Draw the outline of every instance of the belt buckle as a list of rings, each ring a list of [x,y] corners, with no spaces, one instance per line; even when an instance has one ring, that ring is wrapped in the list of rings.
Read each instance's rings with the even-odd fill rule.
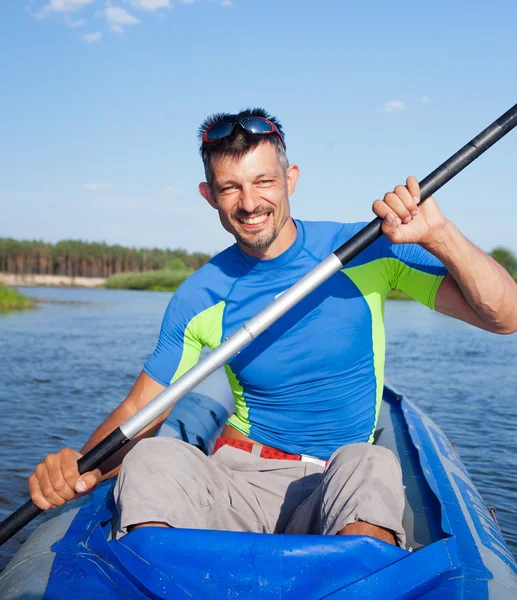
[[[301,462],[306,462],[316,464],[325,467],[327,463],[328,462],[308,455],[301,454],[300,457]]]

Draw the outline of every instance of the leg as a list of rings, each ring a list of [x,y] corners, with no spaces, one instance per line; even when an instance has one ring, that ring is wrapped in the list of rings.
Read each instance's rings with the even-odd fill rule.
[[[363,443],[342,446],[333,454],[323,475],[321,483],[316,490],[297,510],[287,528],[285,533],[297,533],[355,535],[368,535],[390,543],[397,542],[399,546],[405,547],[405,535],[402,525],[402,517],[404,506],[404,491],[400,466],[392,452],[382,447]]]
[[[364,443],[343,446],[332,455],[322,481],[322,528],[324,533],[347,535],[368,535],[392,543],[397,542],[401,547],[405,547],[405,534],[401,524],[404,507],[404,490],[400,465],[392,452],[382,447]]]
[[[208,457],[196,448],[179,440],[163,437],[140,441],[124,459],[114,492],[120,515],[120,524],[117,537],[135,528],[143,526],[156,526],[272,533],[288,521],[292,513],[308,493],[305,485],[295,485],[306,473],[307,466],[299,461],[267,460],[228,446],[221,448],[215,456]]]
[[[259,517],[244,497],[246,482],[242,482],[238,476],[233,477],[215,461],[205,455],[195,447],[173,438],[159,437],[140,441],[125,458],[115,487],[114,494],[120,516],[120,524],[117,537],[135,528],[146,525],[206,529],[223,529],[241,531],[262,531]]]

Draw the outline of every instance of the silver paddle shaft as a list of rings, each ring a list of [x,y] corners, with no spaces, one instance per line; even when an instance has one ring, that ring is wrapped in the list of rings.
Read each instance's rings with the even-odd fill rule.
[[[303,277],[274,301],[241,327],[212,352],[157,396],[137,413],[120,426],[120,430],[130,440],[167,410],[171,408],[185,395],[225,363],[315,289],[334,274],[344,267],[335,254],[332,254]]]

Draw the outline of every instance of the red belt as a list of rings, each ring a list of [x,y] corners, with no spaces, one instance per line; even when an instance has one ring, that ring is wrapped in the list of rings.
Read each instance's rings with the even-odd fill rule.
[[[241,440],[224,437],[220,437],[216,439],[213,454],[215,454],[223,445],[228,445],[253,454],[253,447],[256,446],[260,447],[260,453],[256,452],[260,457],[266,459],[289,460],[308,462],[310,462],[324,466],[326,465],[328,461],[324,461],[317,458],[301,454],[291,454],[275,448]]]

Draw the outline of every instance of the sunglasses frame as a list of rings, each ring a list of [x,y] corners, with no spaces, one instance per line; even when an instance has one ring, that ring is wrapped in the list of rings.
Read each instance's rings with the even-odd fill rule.
[[[257,116],[248,116],[250,117],[245,117],[237,121],[220,121],[212,125],[203,133],[202,144],[207,144],[218,141],[230,136],[233,132],[235,125],[239,124],[244,129],[250,133],[258,135],[264,135],[277,134],[285,150],[286,149],[286,145],[282,135],[274,123],[265,117]],[[243,122],[249,119],[259,119],[268,123],[270,127],[270,131],[260,132],[252,132],[247,129]],[[228,134],[214,139],[208,139],[208,132],[216,126],[224,123],[231,124],[231,128]]]

